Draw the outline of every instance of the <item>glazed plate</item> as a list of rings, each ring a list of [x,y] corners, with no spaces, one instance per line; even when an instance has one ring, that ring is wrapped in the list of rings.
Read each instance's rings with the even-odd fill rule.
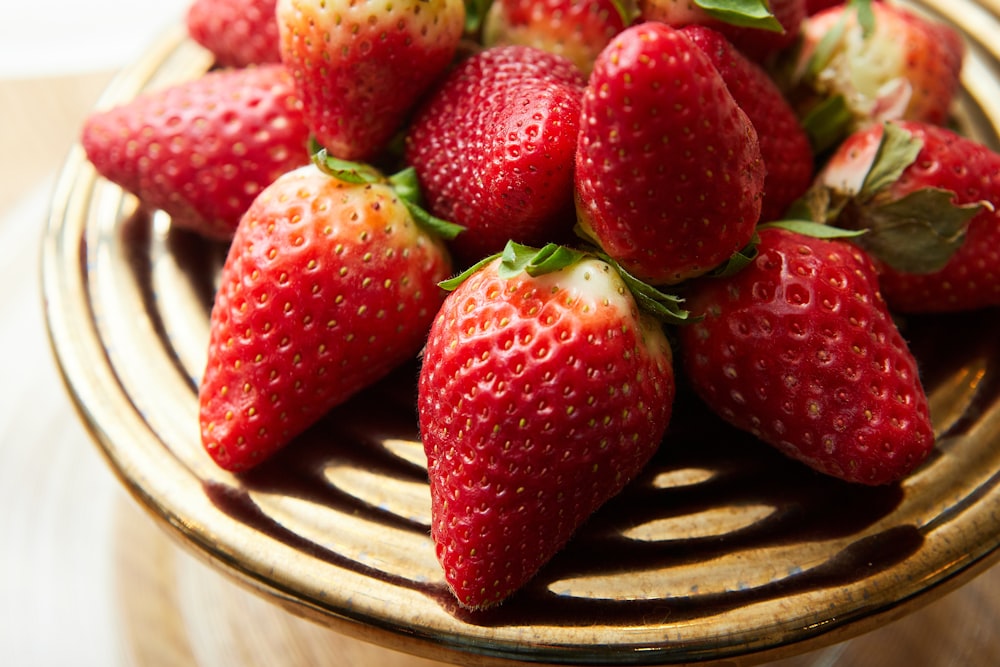
[[[951,590],[998,560],[1000,541],[1000,309],[948,317],[913,317],[900,323],[920,363],[939,439],[933,458],[903,483],[883,488],[860,488],[824,478],[723,425],[682,389],[670,432],[659,453],[639,479],[598,513],[525,589],[494,611],[473,614],[458,607],[445,585],[429,534],[430,500],[415,412],[416,360],[339,408],[260,470],[238,476],[220,471],[200,448],[196,390],[205,359],[209,312],[225,248],[173,229],[164,213],[140,210],[135,199],[96,175],[79,147],[73,148],[57,185],[43,247],[43,287],[51,342],[69,390],[109,465],[136,499],[191,551],[284,608],[349,635],[425,657],[465,664],[670,664],[716,662],[750,664],[798,653],[869,631]],[[1000,2],[939,0],[912,3],[960,26],[970,43],[957,119],[964,131],[997,149],[1000,141]],[[114,81],[99,105],[109,106],[149,89],[199,75],[210,63],[205,53],[177,29]]]

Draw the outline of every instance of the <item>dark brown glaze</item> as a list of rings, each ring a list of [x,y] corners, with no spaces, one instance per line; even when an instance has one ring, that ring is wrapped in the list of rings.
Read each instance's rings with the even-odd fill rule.
[[[323,549],[290,532],[259,510],[252,500],[254,493],[278,494],[298,498],[384,526],[424,534],[430,530],[425,522],[398,516],[332,485],[322,472],[331,466],[345,464],[372,472],[388,480],[426,483],[426,469],[407,458],[401,458],[384,445],[389,438],[420,448],[414,409],[417,360],[337,409],[271,461],[239,477],[240,488],[208,487],[206,492],[221,511],[268,536],[341,567],[347,567],[390,584],[416,589],[435,599],[464,622],[474,624],[586,624],[588,619],[605,624],[632,625],[664,612],[674,621],[718,613],[755,602],[848,583],[856,579],[860,568],[869,574],[893,566],[918,550],[924,537],[914,526],[900,525],[870,535],[868,530],[894,512],[905,497],[900,486],[870,487],[852,485],[824,476],[786,458],[750,436],[721,423],[691,394],[681,390],[675,419],[661,449],[642,476],[592,518],[569,545],[522,592],[494,611],[472,613],[458,608],[440,583],[418,582],[381,572]],[[699,593],[696,586],[684,591],[662,591],[648,600],[593,600],[550,593],[554,583],[582,576],[613,577],[644,570],[696,567],[726,554],[852,537],[861,536],[821,563],[808,568],[791,567],[781,578],[719,593]],[[683,527],[683,516],[728,507],[761,507],[773,508],[766,517],[724,534],[691,537],[666,531],[654,540],[634,540],[623,535],[630,527],[668,518]],[[706,471],[703,481],[674,488],[653,483],[659,476],[687,469]],[[925,321],[914,332],[918,347],[932,345],[940,335],[934,322]],[[983,346],[970,343],[958,348],[969,353]],[[986,384],[995,392],[997,382]]]

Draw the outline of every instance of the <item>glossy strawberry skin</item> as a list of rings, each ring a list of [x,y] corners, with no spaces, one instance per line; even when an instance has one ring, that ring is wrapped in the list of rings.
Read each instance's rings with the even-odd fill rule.
[[[508,46],[487,49],[462,61],[430,95],[411,122],[406,142],[406,159],[416,170],[426,204],[431,213],[467,228],[451,244],[457,259],[468,264],[501,250],[510,239],[533,246],[569,238],[574,223],[573,172],[584,77],[567,59],[532,47]]]
[[[874,266],[862,251],[844,240],[821,240],[769,227],[760,231],[759,255],[751,265],[733,277],[722,279],[705,278],[693,288],[685,305],[695,314],[705,318],[679,330],[680,351],[687,376],[695,390],[720,417],[816,470],[852,483],[878,485],[896,482],[915,470],[933,450],[934,436],[927,401],[919,379],[917,365],[880,296]]]
[[[621,15],[611,0],[494,0],[485,19],[482,40],[486,47],[513,44],[534,47],[566,57],[576,65],[585,75],[589,75],[596,57],[612,38],[626,27]]]
[[[578,216],[582,224],[612,258],[637,277],[653,284],[674,284],[712,270],[750,242],[760,214],[765,172],[756,131],[706,54],[680,31],[658,22],[635,25],[619,34],[600,55],[585,90],[576,165],[576,189]]]
[[[693,25],[682,28],[682,32],[705,52],[721,75],[734,99],[747,115],[756,130],[766,173],[760,219],[765,222],[781,219],[789,206],[807,190],[813,179],[814,161],[810,140],[797,115],[776,84],[764,69],[741,53],[719,32],[704,26]]]
[[[801,33],[802,23],[806,16],[806,0],[769,0],[769,9],[782,28],[781,32],[734,25],[715,18],[689,0],[639,0],[640,15],[644,20],[659,21],[678,28],[688,25],[704,25],[720,32],[747,57],[755,62],[763,64],[795,44]]]
[[[965,55],[965,46],[959,33],[950,25],[933,20],[893,3],[876,2],[871,5],[875,29],[865,40],[861,38],[861,29],[854,10],[845,5],[835,6],[809,17],[803,26],[802,58],[805,63],[811,59],[821,41],[846,15],[847,29],[834,52],[841,56],[807,78],[807,86],[822,98],[842,93],[856,118],[853,130],[873,122],[895,119],[916,120],[939,125],[947,124],[960,84],[960,77]]]
[[[982,204],[982,209],[968,224],[964,242],[942,269],[926,273],[905,272],[877,260],[881,290],[890,307],[895,311],[910,313],[939,313],[963,311],[1000,305],[1000,156],[986,146],[946,128],[914,121],[897,121],[896,125],[924,143],[916,159],[878,199],[883,203],[899,200],[909,194],[927,188],[937,188],[953,193],[954,204]],[[866,172],[873,159],[883,133],[883,125],[874,125],[850,135],[830,158],[818,180],[839,193],[856,192],[859,187],[858,178]]]
[[[224,469],[241,472],[263,462],[328,411],[417,353],[445,293],[436,284],[447,277],[452,269],[443,245],[418,227],[391,189],[381,184],[355,185],[330,177],[311,164],[282,176],[256,199],[239,226],[223,268],[212,313],[208,359],[199,394],[202,441],[209,455]]]
[[[186,13],[185,22],[189,35],[213,54],[216,66],[229,67],[241,67],[280,62],[278,43],[278,30],[275,14],[276,0],[193,0]]]
[[[162,209],[171,215],[173,224],[210,238],[228,240],[255,196],[280,175],[308,162],[308,133],[289,73],[279,64],[251,68],[212,71],[198,78],[140,96],[125,104],[91,114],[86,120],[80,140],[92,164],[101,175],[137,196],[146,207]]]
[[[306,119],[317,140],[334,156],[349,160],[373,160],[402,125],[418,99],[450,64],[464,30],[465,10],[462,0],[400,0],[390,3],[367,0],[278,0],[276,13],[279,29],[281,57],[294,76],[297,91],[302,97]]]
[[[423,357],[418,396],[420,427],[428,462],[432,502],[432,533],[445,577],[463,607],[480,608],[495,605],[516,591],[565,545],[579,525],[637,475],[658,448],[669,421],[675,389],[670,348],[659,324],[640,319],[633,300],[609,265],[590,258],[568,270],[535,278],[499,278],[494,262],[471,277],[449,295],[432,328]]]

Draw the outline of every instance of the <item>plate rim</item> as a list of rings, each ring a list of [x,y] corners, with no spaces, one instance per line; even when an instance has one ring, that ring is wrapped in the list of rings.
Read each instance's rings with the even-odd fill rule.
[[[71,330],[69,313],[93,315],[89,297],[74,305],[68,295],[87,296],[86,227],[67,237],[69,213],[89,205],[99,181],[78,145],[73,147],[56,182],[42,245],[42,286],[47,331],[62,379],[85,426],[121,483],[137,501],[178,543],[245,586],[264,595],[292,613],[314,620],[352,637],[429,658],[451,660],[472,655],[483,664],[507,665],[552,660],[554,664],[579,664],[565,661],[565,657],[594,664],[674,664],[664,647],[640,647],[622,660],[584,660],[589,647],[567,647],[522,653],[504,646],[468,646],[467,637],[421,634],[420,629],[327,606],[279,584],[257,569],[246,567],[239,553],[222,547],[184,517],[191,503],[171,504],[151,491],[156,485],[146,484],[145,465],[125,457],[117,443],[124,438],[156,436],[123,389],[113,368],[83,363],[98,348],[106,354],[96,326],[84,332]],[[828,645],[865,632],[940,597],[1000,560],[1000,535],[995,542],[936,580],[931,586],[864,615],[862,619],[839,619],[817,625],[792,644],[764,641],[748,654],[732,647],[729,652],[701,660],[768,660]],[[136,84],[146,85],[159,71],[160,64],[181,45],[190,43],[183,28],[177,27],[167,32],[139,63],[117,76],[96,106],[109,104],[138,91]],[[122,391],[120,397],[135,411],[113,425],[114,417],[122,418],[109,398],[116,388]],[[105,401],[96,404],[83,387],[99,387],[108,393]],[[684,662],[692,662],[693,655],[683,655]]]

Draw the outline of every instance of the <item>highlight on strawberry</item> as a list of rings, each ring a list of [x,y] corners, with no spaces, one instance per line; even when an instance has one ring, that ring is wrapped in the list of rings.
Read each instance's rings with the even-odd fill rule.
[[[461,604],[477,610],[502,602],[531,578],[596,510],[634,479],[659,448],[670,419],[675,391],[672,352],[660,321],[641,307],[615,265],[590,254],[555,245],[536,249],[512,243],[498,256],[488,258],[446,285],[451,291],[432,325],[422,357],[418,397],[420,433],[427,456],[432,504],[432,534],[446,580]],[[675,315],[684,316],[667,297],[658,303]]]
[[[784,225],[777,223],[759,228],[755,260],[733,275],[702,278],[687,286],[685,306],[696,319],[678,330],[680,354],[688,380],[707,405],[721,418],[822,473],[853,483],[879,485],[899,481],[923,462],[934,448],[934,432],[917,365],[879,292],[878,279],[872,260],[837,229],[822,225]]]
[[[757,132],[711,60],[684,32],[661,23],[649,22],[632,26],[618,35],[599,56],[584,94],[575,172],[579,225],[615,260],[640,279],[655,284],[675,284],[712,270],[749,242],[761,211],[765,172]]]
[[[276,7],[282,61],[292,73],[310,129],[320,143],[338,158],[354,160],[373,160],[401,128],[408,114],[421,96],[452,62],[465,29],[466,15],[463,0],[396,0],[392,3],[346,0],[278,0]]]
[[[881,290],[893,311],[904,313],[925,313],[965,311],[1000,305],[1000,155],[984,145],[942,127],[916,121],[900,121],[871,126],[848,137],[832,155],[803,204],[811,219],[867,232],[856,239],[877,263]]]
[[[638,0],[639,15],[642,20],[660,22],[677,28],[689,25],[703,25],[723,33],[729,42],[753,61],[762,64],[768,64],[781,53],[793,47],[799,38],[806,13],[806,0],[752,0],[725,2],[710,0]]]
[[[587,80],[567,58],[532,47],[512,45],[486,48],[459,62],[427,96],[414,114],[405,137],[405,160],[415,168],[428,210],[467,229],[451,246],[457,260],[465,266],[502,249],[509,239],[532,245],[571,239],[575,220],[573,201],[573,172],[583,90]]]
[[[309,132],[289,72],[280,63],[250,68],[213,70],[200,77],[150,92],[109,109],[95,111],[86,118],[80,140],[88,158],[99,174],[137,197],[141,206],[151,210],[160,209],[169,214],[174,225],[213,239],[228,241],[246,209],[261,190],[285,172],[308,163]]]
[[[278,26],[275,15],[276,0],[192,0],[185,16],[185,26],[190,37],[213,55],[215,65],[222,67],[242,67],[280,62]]]
[[[567,58],[585,75],[589,75],[596,57],[612,38],[637,18],[638,8],[626,6],[635,4],[618,0],[493,0],[483,18],[481,41],[485,47],[508,45],[529,46]]]
[[[629,484],[661,445],[669,456],[668,424],[679,379],[722,419],[802,463],[803,474],[826,474],[852,485],[896,484],[915,472],[934,449],[934,433],[917,364],[897,323],[912,315],[1000,307],[1000,156],[950,122],[966,51],[955,29],[893,2],[804,0],[396,0],[276,0],[269,20],[265,0],[193,0],[188,32],[215,56],[216,67],[199,77],[88,117],[80,139],[98,174],[133,193],[145,209],[165,211],[174,226],[230,245],[211,312],[207,365],[198,390],[200,430],[207,457],[234,473],[263,464],[326,414],[407,360],[420,362],[414,400],[427,460],[433,537],[442,572],[460,604],[473,610],[499,604],[525,585],[599,507]],[[204,13],[258,18],[277,34],[277,64],[252,44],[238,44]]]
[[[332,409],[417,354],[445,293],[437,286],[453,269],[441,235],[458,231],[417,208],[411,172],[387,178],[370,166],[340,161],[319,149],[312,164],[284,174],[258,196],[240,222],[221,273],[219,287],[211,313],[207,363],[199,388],[201,437],[206,450],[220,467],[233,471],[247,470],[266,460]]]

